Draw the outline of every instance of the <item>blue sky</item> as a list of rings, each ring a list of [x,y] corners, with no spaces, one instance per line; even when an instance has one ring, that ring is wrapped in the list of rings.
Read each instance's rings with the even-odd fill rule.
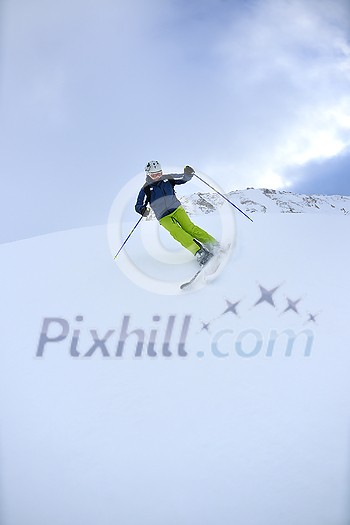
[[[191,164],[199,171],[206,173],[227,191],[249,187],[283,188],[306,193],[350,194],[350,8],[346,0],[249,0],[245,1],[215,0],[188,1],[180,0],[61,0],[57,2],[46,0],[3,0],[0,51],[0,101],[1,243],[64,229],[105,223],[115,195],[129,179],[140,173],[148,160],[155,158],[166,166]]]

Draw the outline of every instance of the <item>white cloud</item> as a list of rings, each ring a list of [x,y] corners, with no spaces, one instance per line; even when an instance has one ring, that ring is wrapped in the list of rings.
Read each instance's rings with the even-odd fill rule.
[[[226,121],[225,132],[231,137],[225,144],[226,152],[221,151],[222,165],[216,169],[220,177],[225,173],[227,185],[229,173],[233,184],[244,186],[272,184],[276,186],[287,185],[291,182],[283,176],[284,169],[289,166],[323,158],[328,158],[338,154],[350,144],[350,50],[346,38],[350,25],[346,1],[331,2],[325,0],[304,2],[300,1],[270,0],[254,3],[240,16],[236,16],[229,30],[220,41],[217,52],[222,68],[222,88],[226,94]],[[211,170],[215,169],[213,158],[208,160],[206,169]]]

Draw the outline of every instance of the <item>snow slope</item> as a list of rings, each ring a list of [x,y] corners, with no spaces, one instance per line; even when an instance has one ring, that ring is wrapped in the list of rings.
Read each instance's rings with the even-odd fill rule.
[[[230,256],[215,282],[192,293],[175,293],[176,284],[193,273],[196,263],[157,228],[155,221],[145,221],[129,240],[123,259],[112,260],[120,241],[112,241],[117,224],[62,232],[0,246],[2,314],[0,380],[0,413],[1,418],[0,525],[91,525],[177,524],[312,525],[348,525],[350,516],[349,401],[349,282],[350,252],[348,242],[350,219],[345,213],[281,213],[276,221],[276,200],[255,189],[253,224],[236,212],[235,221],[230,223],[228,206],[205,213],[192,198],[193,220],[219,237],[223,224],[231,224],[225,235],[232,234],[235,240]],[[122,236],[130,230],[131,223],[122,226]],[[258,213],[257,202],[262,208],[269,202],[265,213]],[[293,195],[291,207],[302,198]],[[327,202],[347,203],[335,197]]]

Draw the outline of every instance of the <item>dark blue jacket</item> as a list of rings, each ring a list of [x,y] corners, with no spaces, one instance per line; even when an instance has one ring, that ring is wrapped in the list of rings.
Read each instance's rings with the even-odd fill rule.
[[[193,175],[184,174],[165,174],[159,180],[153,181],[148,175],[145,184],[140,191],[136,203],[135,208],[136,212],[142,214],[147,204],[149,203],[158,220],[176,210],[181,204],[175,194],[174,185],[183,184],[189,181]]]

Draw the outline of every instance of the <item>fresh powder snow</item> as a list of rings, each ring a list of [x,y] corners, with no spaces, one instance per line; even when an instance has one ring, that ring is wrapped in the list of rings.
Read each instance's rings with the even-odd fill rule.
[[[111,214],[108,225],[66,231],[1,245],[2,341],[0,375],[0,402],[1,428],[0,521],[2,525],[97,525],[134,525],[142,523],[156,525],[233,525],[348,525],[350,517],[350,419],[349,250],[350,198],[338,196],[308,196],[263,189],[227,193],[227,197],[253,218],[253,224],[214,194],[202,193],[180,198],[195,222],[226,242],[229,237],[233,244],[214,281],[184,294],[178,286],[196,272],[196,260],[162,231],[152,216],[133,233],[119,259],[112,258],[137,220],[120,221]]]

